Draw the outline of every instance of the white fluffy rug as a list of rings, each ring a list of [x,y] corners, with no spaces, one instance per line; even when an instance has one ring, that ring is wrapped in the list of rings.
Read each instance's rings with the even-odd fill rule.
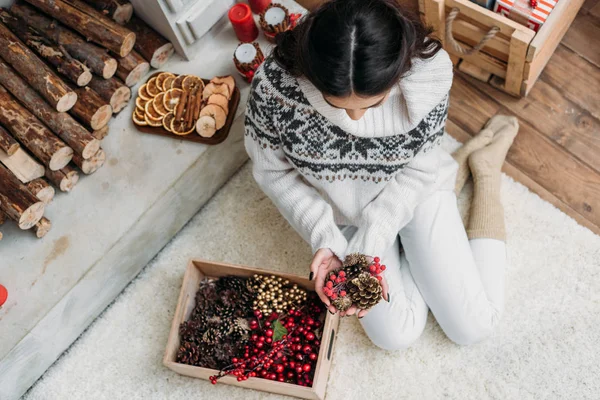
[[[402,352],[384,352],[370,344],[355,318],[342,320],[328,386],[327,399],[530,399],[599,399],[600,393],[600,238],[511,179],[503,177],[503,193],[509,237],[510,265],[507,272],[507,304],[502,323],[492,339],[471,347],[458,347],[446,338],[431,316],[424,334],[412,349]],[[26,395],[27,400],[82,399],[273,399],[281,397],[180,376],[163,367],[161,362],[187,260],[193,257],[244,264],[307,275],[310,252],[308,247],[287,224],[255,184],[247,164],[143,271],[115,302],[91,326]],[[463,209],[469,195],[461,197]]]

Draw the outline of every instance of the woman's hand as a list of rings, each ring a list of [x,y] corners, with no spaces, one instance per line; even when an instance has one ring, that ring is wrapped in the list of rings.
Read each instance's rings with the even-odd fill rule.
[[[322,248],[317,251],[310,266],[311,274],[311,279],[315,280],[315,290],[319,297],[328,308],[331,313],[335,313],[338,311],[331,303],[329,298],[324,294],[323,289],[326,277],[330,271],[336,270],[342,267],[342,263],[334,253],[328,248]]]

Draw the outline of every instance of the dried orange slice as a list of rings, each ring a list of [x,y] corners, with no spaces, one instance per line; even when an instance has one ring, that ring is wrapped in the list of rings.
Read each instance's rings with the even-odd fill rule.
[[[166,91],[165,86],[164,88],[164,83],[167,79],[167,78],[171,77],[175,78],[173,74],[168,72],[163,72],[156,76],[156,85],[160,91]]]
[[[145,108],[145,106],[148,101],[149,100],[145,100],[138,96],[135,101],[136,107],[137,109],[144,110]]]
[[[147,84],[143,84],[138,90],[138,94],[140,98],[146,101],[147,101],[151,100],[153,96],[150,95],[147,91]]]
[[[188,76],[186,75],[180,75],[173,81],[172,86],[172,88],[181,89],[182,89],[182,84],[185,79]]]
[[[160,93],[161,89],[158,88],[156,80],[156,77],[154,77],[149,80],[146,85],[146,89],[147,93],[153,97],[154,97]]]
[[[134,112],[132,115],[133,122],[137,125],[140,126],[147,126],[148,124],[145,119],[143,114],[140,119],[140,117],[137,112]]]
[[[176,121],[174,118],[171,124],[171,129],[172,133],[173,133],[180,136],[186,135],[190,133],[195,130],[195,124],[193,124],[193,123],[189,126],[186,125],[185,121]]]
[[[184,93],[181,89],[170,89],[170,90],[166,92],[164,96],[163,103],[164,107],[169,111],[174,111],[177,104],[178,104]]]
[[[162,117],[157,119],[152,117],[145,113],[144,118],[148,125],[155,127],[159,127],[162,126]]]
[[[163,90],[166,91],[167,91],[172,88],[173,82],[174,82],[176,78],[173,74],[173,76],[168,77],[164,80],[163,85]]]
[[[171,125],[175,117],[174,113],[172,112],[170,112],[164,116],[163,119],[162,123],[164,128],[165,129],[170,132],[172,132]]]
[[[163,116],[169,113],[169,110],[166,109],[164,105],[164,97],[165,93],[161,91],[152,101],[152,105],[155,111],[162,116]]]
[[[140,109],[136,107],[135,111],[134,109],[134,113],[138,118],[139,119],[144,119],[145,111]]]
[[[201,78],[197,77],[198,76],[188,75],[182,82],[182,89],[185,90],[189,90],[196,86],[199,86],[203,91],[204,85],[204,84]]]
[[[162,115],[155,110],[154,105],[154,100],[152,100],[147,103],[145,107],[145,115],[155,120],[162,120],[163,115]]]

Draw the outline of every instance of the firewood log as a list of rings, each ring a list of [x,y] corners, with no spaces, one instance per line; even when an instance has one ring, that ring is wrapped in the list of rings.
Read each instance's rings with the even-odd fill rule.
[[[130,52],[127,56],[118,59],[118,66],[116,74],[129,87],[133,86],[139,82],[148,72],[150,68],[150,64],[139,54],[135,50]]]
[[[92,74],[87,66],[63,52],[63,50],[45,38],[34,28],[25,24],[22,20],[10,14],[5,9],[0,9],[0,20],[22,41],[41,58],[56,68],[56,70],[69,80],[79,86],[86,86],[92,78]]]
[[[19,227],[24,230],[32,228],[43,216],[45,206],[43,202],[38,199],[7,169],[0,164],[0,210],[6,214],[11,219],[17,222]]]
[[[23,183],[27,183],[33,180],[44,176],[45,172],[45,168],[25,151],[20,147],[12,156],[8,156],[3,150],[0,150],[0,162],[7,168]]]
[[[13,97],[4,87],[0,85],[0,123],[11,132],[14,137],[46,166],[54,171],[62,168],[68,164],[72,158],[73,154],[72,148],[68,147],[63,141],[59,139],[32,114]]]
[[[33,228],[33,232],[35,233],[37,238],[42,238],[50,231],[52,226],[51,221],[44,217],[42,217],[35,225]]]
[[[111,106],[114,114],[120,112],[127,104],[131,97],[131,90],[119,79],[114,77],[110,79],[102,79],[94,76],[91,81],[89,86],[94,90],[106,101],[108,101]]]
[[[134,48],[138,53],[148,61],[153,68],[159,68],[163,66],[174,53],[174,47],[169,41],[157,32],[142,20],[135,16],[125,25],[136,34],[136,40]]]
[[[10,11],[11,13],[24,21],[29,25],[34,27],[46,37],[61,47],[72,57],[80,61],[86,65],[96,74],[106,79],[110,78],[115,74],[117,67],[117,61],[106,52],[106,50],[94,44],[88,42],[83,38],[62,25],[57,21],[39,12],[30,6],[22,3],[17,2],[11,6]]]
[[[99,129],[92,132],[92,134],[95,138],[99,140],[103,140],[109,133],[109,125],[107,125],[104,127]]]
[[[112,115],[112,107],[97,94],[94,90],[89,87],[75,89],[79,99],[78,101],[70,112],[74,116],[83,124],[92,130],[96,130],[105,126],[109,121]]]
[[[2,127],[0,125],[0,149],[6,153],[6,155],[11,156],[15,154],[20,147],[19,143]]]
[[[5,222],[7,218],[5,213],[0,210],[0,225],[3,225]]]
[[[130,20],[133,14],[133,7],[131,3],[125,0],[83,0],[91,5],[99,11],[106,15],[110,17],[116,22],[120,24],[124,24]]]
[[[84,174],[89,175],[95,172],[104,165],[106,159],[106,155],[103,149],[99,149],[97,154],[88,160],[84,160],[76,155],[73,159],[73,162]]]
[[[27,82],[45,98],[57,111],[62,112],[67,111],[72,108],[77,100],[77,95],[42,61],[11,32],[4,24],[0,23],[0,56],[23,76]]]
[[[42,200],[46,205],[51,202],[55,195],[55,190],[46,180],[42,178],[38,178],[26,184],[26,186],[31,193],[35,195],[38,199]]]
[[[94,155],[98,150],[100,146],[100,142],[96,139],[82,126],[67,113],[60,113],[56,111],[45,102],[13,69],[0,59],[0,83],[32,113],[40,120],[44,122],[52,131],[74,150],[75,153],[81,154],[83,158],[87,159]]]
[[[69,165],[58,171],[53,171],[46,169],[45,174],[46,178],[56,186],[63,192],[70,192],[73,188],[79,181],[79,173],[71,166]]]
[[[90,6],[78,0],[25,0],[45,13],[57,19],[81,34],[88,39],[112,51],[122,57],[126,56],[131,50],[136,40],[136,36],[133,32],[117,23],[96,10]]]

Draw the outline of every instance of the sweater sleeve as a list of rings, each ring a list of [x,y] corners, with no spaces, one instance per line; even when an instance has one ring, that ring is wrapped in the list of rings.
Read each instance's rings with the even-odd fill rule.
[[[253,81],[252,92],[247,104],[245,126],[245,143],[246,149],[253,163],[253,174],[257,183],[273,202],[292,227],[310,244],[313,253],[322,248],[329,248],[342,260],[347,246],[347,241],[334,220],[332,208],[313,187],[308,184],[286,157],[282,148],[280,137],[274,126],[269,109],[269,104],[274,101],[269,92],[261,75],[257,74]]]
[[[358,229],[349,242],[347,253],[357,252],[373,256],[380,256],[392,245],[401,229],[412,219],[415,209],[430,193],[432,188],[440,177],[439,172],[442,160],[441,158],[440,139],[444,132],[447,108],[445,109],[443,115],[431,128],[424,137],[424,145],[417,154],[383,189],[362,211],[358,225]],[[447,107],[447,99],[440,103]]]

